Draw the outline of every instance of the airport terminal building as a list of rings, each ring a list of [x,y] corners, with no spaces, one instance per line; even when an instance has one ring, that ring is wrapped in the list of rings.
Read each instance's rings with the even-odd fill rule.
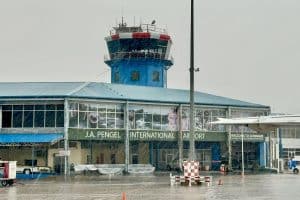
[[[155,87],[131,86],[118,84],[83,82],[72,83],[0,83],[0,119],[1,125],[0,150],[2,159],[17,160],[19,165],[26,165],[32,158],[39,166],[61,167],[64,163],[64,156],[60,152],[66,148],[70,153],[68,162],[76,164],[125,163],[126,134],[129,138],[129,163],[150,163],[158,169],[166,170],[168,165],[172,166],[174,161],[178,160],[180,136],[183,140],[183,158],[187,158],[188,153],[189,123],[189,91]],[[228,156],[228,136],[231,136],[233,168],[238,164],[241,155],[240,144],[241,139],[238,128],[233,127],[229,130],[220,125],[213,125],[208,122],[214,121],[219,117],[233,117],[267,115],[270,111],[269,107],[213,95],[195,92],[195,126],[196,154],[202,165],[208,165],[213,169],[217,169],[222,156]],[[263,134],[246,133],[245,140],[246,164],[257,160],[261,165],[265,160],[264,146],[265,141]]]
[[[167,71],[173,63],[173,59],[169,55],[170,47],[172,43],[170,36],[150,26],[127,27],[125,24],[121,24],[105,39],[110,53],[104,61],[111,69],[111,83],[85,82],[0,83],[0,156],[4,160],[17,160],[19,165],[26,165],[49,166],[58,173],[72,165],[83,164],[151,164],[158,170],[171,170],[178,167],[179,160],[187,159],[189,144],[189,90],[183,90],[166,88],[167,78]],[[195,139],[196,155],[202,167],[207,169],[218,170],[221,162],[229,159],[233,169],[240,167],[241,153],[241,140],[239,127],[225,127],[221,125],[213,125],[209,123],[220,117],[226,118],[268,115],[271,107],[199,92],[195,92]],[[246,128],[244,140],[244,151],[246,167],[250,167],[255,162],[262,166],[266,166],[267,150],[267,144],[263,133],[255,133]]]

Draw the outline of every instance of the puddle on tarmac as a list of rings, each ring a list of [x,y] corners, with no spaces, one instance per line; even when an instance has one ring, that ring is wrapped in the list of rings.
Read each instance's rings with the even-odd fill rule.
[[[126,192],[126,200],[157,200],[176,199],[180,200],[207,199],[274,199],[297,198],[300,194],[300,176],[291,174],[270,174],[266,175],[248,175],[243,179],[240,175],[220,176],[218,175],[213,177],[213,181],[211,186],[204,186],[206,185],[187,187],[189,186],[169,186],[169,175],[151,176],[114,176],[109,178],[108,176],[87,176],[77,175],[66,179],[62,176],[31,180],[18,180],[16,184],[12,187],[0,188],[0,199],[6,199],[13,200],[18,199],[25,200],[76,199],[88,200],[89,199],[98,200],[105,199],[118,200],[122,199],[122,192]],[[223,185],[218,185],[221,178]]]

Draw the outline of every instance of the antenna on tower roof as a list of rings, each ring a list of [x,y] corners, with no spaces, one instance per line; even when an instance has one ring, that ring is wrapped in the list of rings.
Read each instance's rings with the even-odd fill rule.
[[[133,18],[133,24],[135,27],[135,15]]]

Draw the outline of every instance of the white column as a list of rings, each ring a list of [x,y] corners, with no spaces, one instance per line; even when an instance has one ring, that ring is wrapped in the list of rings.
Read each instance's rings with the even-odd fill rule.
[[[178,135],[179,133],[178,137],[179,159],[179,164],[178,162],[179,166],[177,166],[181,169],[182,169],[183,159],[183,140],[182,123],[182,105],[180,104],[177,111],[178,123],[178,131],[179,129]]]
[[[125,117],[124,115],[125,123],[125,172],[128,173],[129,159],[129,145],[130,147],[129,138],[129,121],[128,106],[128,102],[126,102],[125,109],[124,108],[125,112]]]
[[[281,172],[280,171],[280,168],[279,163],[280,165],[279,160],[279,149],[280,151],[279,146],[279,128],[277,128],[276,131],[277,140],[276,141],[276,148],[275,146],[276,150],[275,148],[276,152],[277,166],[277,173]]]
[[[242,153],[242,177],[244,177],[244,127],[242,127],[241,136],[241,142],[242,144],[241,143]]]
[[[231,132],[231,125],[227,126],[227,131],[228,135],[226,136],[228,136],[227,140],[228,144],[228,167],[231,171],[232,169],[232,147]],[[231,118],[231,109],[232,108],[228,107],[227,114],[226,118],[227,116],[227,118]]]
[[[68,164],[68,157],[67,153],[69,149],[68,135],[69,121],[68,103],[68,99],[65,99],[64,102],[64,149],[65,153],[64,160],[64,175],[70,174],[68,173],[71,172],[67,169],[69,169]]]

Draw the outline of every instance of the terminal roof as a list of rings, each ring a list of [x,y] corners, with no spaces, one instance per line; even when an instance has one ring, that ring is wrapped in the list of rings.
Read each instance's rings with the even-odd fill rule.
[[[31,99],[46,98],[73,98],[96,99],[123,100],[145,102],[178,103],[185,104],[189,104],[189,90],[172,89],[155,87],[133,86],[119,84],[115,84],[96,82],[4,82],[0,83],[0,99],[20,99],[27,98]],[[218,96],[206,93],[199,92],[195,92],[195,104],[221,106],[245,107],[256,108],[264,108],[268,109],[271,107],[268,106],[247,102],[225,97]]]

